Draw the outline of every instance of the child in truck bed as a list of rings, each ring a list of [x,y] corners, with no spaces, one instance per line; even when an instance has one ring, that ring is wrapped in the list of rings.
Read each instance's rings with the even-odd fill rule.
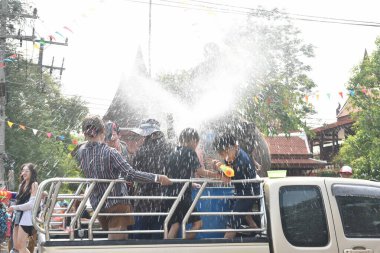
[[[235,137],[232,134],[226,133],[215,137],[213,144],[214,147],[223,160],[225,164],[233,168],[235,175],[231,178],[232,180],[251,179],[256,178],[256,171],[254,163],[245,151],[240,148]],[[240,196],[248,196],[259,195],[260,191],[260,183],[234,183],[235,191],[235,195]],[[235,229],[239,228],[242,223],[244,217],[250,228],[259,228],[251,215],[241,216],[231,216],[227,227]],[[253,206],[255,202],[253,199],[236,199],[233,205],[232,212],[252,212]],[[231,232],[226,232],[224,237],[227,239],[231,239],[236,236],[236,232],[230,231]],[[215,169],[219,169],[222,164],[220,161],[214,160],[214,165]]]
[[[189,128],[185,128],[181,133],[179,137],[179,145],[171,155],[169,159],[168,170],[168,176],[174,179],[189,179],[196,176],[207,177],[222,180],[229,183],[229,179],[225,177],[219,172],[206,170],[200,163],[197,154],[195,150],[199,142],[199,134],[195,129]],[[184,218],[192,203],[191,187],[188,187],[181,201],[177,207],[169,223],[170,227],[168,237],[170,239],[176,238],[178,233],[179,228]],[[199,230],[202,226],[202,222],[200,216],[190,216],[188,223],[192,223],[192,230]],[[177,197],[182,188],[182,184],[174,184],[168,188],[168,195],[175,196]],[[185,237],[189,239],[194,239],[196,235],[195,233],[190,233]],[[169,209],[173,201],[169,201]],[[196,212],[195,208],[192,212]]]

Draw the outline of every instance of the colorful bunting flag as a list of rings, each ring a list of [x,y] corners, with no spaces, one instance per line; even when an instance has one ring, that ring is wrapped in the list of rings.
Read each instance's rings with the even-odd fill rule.
[[[341,90],[338,94],[342,97],[340,98],[343,98],[343,92]]]
[[[308,103],[309,97],[308,95],[305,95],[305,102]]]
[[[32,129],[34,135],[37,135],[38,131],[37,129]]]
[[[362,89],[363,94],[367,95],[365,94],[367,94],[367,89],[365,88]]]
[[[8,126],[9,126],[11,129],[14,123],[10,121],[7,121]]]
[[[19,128],[23,130],[26,130],[26,127],[23,125],[19,124]]]
[[[57,31],[55,33],[60,36],[64,39],[65,38],[62,34]]]
[[[48,132],[47,135],[48,138],[51,138],[52,137],[52,133]]]
[[[352,96],[354,96],[355,92],[354,90],[350,89],[349,91],[349,95]]]
[[[71,32],[72,33],[74,32],[69,28],[66,26],[63,27],[63,28]]]

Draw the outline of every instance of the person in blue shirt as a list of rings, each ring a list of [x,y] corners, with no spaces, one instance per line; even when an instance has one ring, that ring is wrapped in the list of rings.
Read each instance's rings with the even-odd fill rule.
[[[213,144],[215,149],[223,160],[225,164],[233,168],[235,175],[231,178],[232,180],[251,179],[256,179],[256,169],[253,161],[244,150],[240,148],[236,139],[235,136],[229,133],[225,133],[215,137]],[[234,183],[235,191],[235,196],[251,196],[260,194],[260,183]],[[230,216],[228,224],[229,228],[237,229],[242,223],[244,218],[250,228],[259,228],[251,215],[242,216],[240,215]],[[255,199],[236,199],[231,210],[234,212],[251,212],[255,203]],[[226,232],[224,238],[231,239],[236,236],[236,232],[230,231],[231,232]],[[219,169],[223,163],[219,161],[215,160],[213,161],[215,169]]]

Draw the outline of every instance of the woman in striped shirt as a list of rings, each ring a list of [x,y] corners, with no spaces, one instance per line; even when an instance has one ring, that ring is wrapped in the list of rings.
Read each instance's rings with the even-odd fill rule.
[[[134,170],[117,150],[106,145],[104,141],[105,135],[105,127],[103,122],[99,116],[87,116],[82,123],[82,130],[88,142],[79,148],[76,157],[86,178],[109,179],[118,179],[120,174],[126,181],[135,181],[145,183],[159,183],[162,185],[168,185],[172,184],[169,178],[163,175],[142,172]],[[133,217],[129,216],[100,216],[98,218],[103,230],[114,231],[125,231],[129,225],[134,223]],[[132,212],[132,208],[128,200],[124,199],[107,199],[101,209],[102,213],[124,213]],[[97,183],[90,197],[90,203],[95,210],[108,187],[108,183]],[[117,183],[112,189],[109,196],[128,196],[128,187],[126,183]],[[109,234],[107,239],[116,240],[128,239],[128,234]]]

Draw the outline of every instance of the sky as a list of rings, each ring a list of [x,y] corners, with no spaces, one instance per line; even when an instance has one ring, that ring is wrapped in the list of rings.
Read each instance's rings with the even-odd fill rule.
[[[45,51],[44,64],[50,64],[54,55],[56,63],[60,65],[61,59],[65,58],[65,70],[62,77],[62,85],[63,93],[69,96],[78,95],[87,100],[91,114],[104,115],[111,101],[123,76],[128,76],[132,68],[138,48],[140,47],[146,63],[148,58],[148,0],[36,0],[27,2],[32,6],[37,7],[40,20],[35,21],[38,33],[42,38],[52,34],[61,42],[66,35],[69,40],[69,46],[48,46]],[[298,21],[293,24],[301,30],[300,37],[303,41],[314,45],[315,57],[307,62],[313,68],[309,75],[317,85],[314,94],[319,94],[319,99],[312,95],[309,99],[314,105],[317,113],[309,119],[311,126],[333,122],[335,118],[335,109],[339,103],[343,104],[347,97],[345,89],[353,67],[361,62],[365,48],[370,53],[374,50],[376,37],[380,35],[380,27],[355,26]],[[217,12],[212,10],[203,11],[162,6],[157,4],[169,5],[174,3],[169,1],[153,0],[152,17],[151,58],[152,76],[162,72],[171,72],[196,66],[203,58],[203,46],[210,42],[221,43],[233,26],[242,24],[245,19],[244,15]],[[353,1],[333,0],[306,1],[302,0],[237,0],[233,1],[221,0],[206,0],[202,2],[210,2],[254,8],[261,6],[267,9],[277,8],[281,11],[299,14],[380,22],[378,15],[380,2],[372,0]],[[186,4],[205,5],[205,3],[189,0],[172,0]],[[25,50],[35,58],[39,53],[30,45]],[[338,95],[341,90],[345,93],[343,99]],[[217,8],[233,8],[223,6]]]

